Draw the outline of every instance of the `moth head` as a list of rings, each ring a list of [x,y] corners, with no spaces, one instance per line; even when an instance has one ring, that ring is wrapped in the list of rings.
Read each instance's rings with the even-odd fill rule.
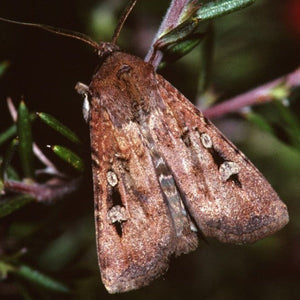
[[[116,44],[109,42],[100,42],[98,45],[97,49],[97,53],[100,58],[101,58],[110,54],[113,52],[120,50],[120,49]]]

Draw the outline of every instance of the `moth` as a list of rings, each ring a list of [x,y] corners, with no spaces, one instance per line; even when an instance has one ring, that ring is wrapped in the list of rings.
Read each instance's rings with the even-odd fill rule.
[[[287,208],[264,177],[246,157],[186,98],[173,86],[153,69],[152,65],[135,56],[123,52],[116,44],[116,39],[111,43],[102,42],[98,44],[82,34],[72,34],[72,36],[90,44],[97,50],[102,63],[93,76],[89,87],[79,82],[75,89],[85,97],[83,111],[90,128],[91,149],[94,195],[97,251],[102,280],[109,293],[125,292],[145,286],[167,270],[170,258],[197,249],[199,236],[212,237],[222,242],[238,244],[252,243],[276,232],[288,222]],[[31,24],[52,31],[56,31],[50,26]],[[71,35],[68,31],[59,30],[58,34]]]

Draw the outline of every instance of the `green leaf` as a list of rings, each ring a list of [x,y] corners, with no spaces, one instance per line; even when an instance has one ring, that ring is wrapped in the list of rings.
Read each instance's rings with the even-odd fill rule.
[[[288,98],[291,92],[289,87],[284,83],[286,82],[282,82],[273,88],[269,91],[269,94],[273,99],[281,101]]]
[[[251,111],[250,112],[243,114],[246,118],[248,120],[257,126],[261,129],[269,133],[274,134],[274,132],[271,125],[267,122],[267,120],[260,115]]]
[[[207,88],[209,84],[210,80],[212,66],[214,42],[214,29],[213,24],[209,24],[211,25],[207,28],[207,33],[200,47],[200,57],[199,72],[197,90],[197,97],[198,99],[203,95]]]
[[[280,113],[281,116],[284,121],[291,129],[295,130],[295,132],[299,132],[300,128],[300,126],[299,122],[295,116],[293,115],[288,106],[283,103],[282,101],[278,100],[276,102],[275,100],[276,106],[277,108]]]
[[[164,61],[169,62],[173,62],[178,59],[190,52],[194,48],[201,42],[206,35],[208,26],[208,24],[206,24],[199,29],[198,19],[192,19],[184,22],[159,38],[155,44],[155,47],[164,53]]]
[[[22,167],[25,177],[29,178],[33,178],[34,173],[33,164],[33,144],[31,128],[31,124],[30,115],[26,106],[22,100],[18,109],[17,129],[17,133],[19,137],[19,153]]]
[[[20,181],[20,177],[14,168],[10,165],[7,168],[6,173],[7,179],[13,180],[16,181]]]
[[[76,134],[74,132],[64,125],[62,123],[52,116],[46,113],[40,112],[41,113],[37,113],[37,115],[42,121],[55,130],[67,138],[71,141],[78,144],[80,143],[80,141]]]
[[[56,154],[62,159],[67,162],[72,166],[78,171],[82,172],[84,169],[84,164],[82,159],[76,154],[69,149],[65,147],[58,145],[54,145],[56,146],[52,146],[51,148],[55,154]]]
[[[13,125],[11,126],[6,130],[4,132],[0,133],[0,146],[5,142],[11,138],[11,137],[15,136],[17,132],[17,128],[16,125]]]
[[[57,271],[61,270],[69,264],[79,255],[83,248],[81,248],[83,239],[86,238],[86,231],[83,232],[83,228],[77,225],[65,231],[59,236],[55,239],[48,243],[47,247],[44,251],[39,257],[38,261],[39,265],[45,267],[45,269],[53,271]]]
[[[178,43],[181,41],[185,40],[193,34],[198,25],[198,20],[196,19],[191,19],[193,20],[188,20],[182,23],[167,33],[161,36],[156,43],[156,47],[161,50],[173,44]]]
[[[256,1],[254,0],[219,0],[217,1],[211,1],[202,5],[199,9],[194,16],[194,17],[200,21],[208,20],[214,18],[223,16],[230,13],[241,9],[254,3]]]
[[[282,119],[282,121],[280,124],[282,128],[286,131],[289,136],[292,145],[298,149],[299,151],[300,149],[300,124],[298,120],[293,114],[287,106],[283,104],[283,102],[279,100],[276,100],[275,103],[276,103],[276,107],[278,110]]]
[[[0,218],[1,218],[12,213],[17,210],[18,210],[27,204],[33,201],[33,198],[27,195],[16,195],[18,196],[3,198],[5,199],[1,199],[0,204]]]
[[[183,40],[179,42],[167,44],[163,47],[159,47],[160,50],[164,52],[165,55],[164,55],[162,64],[166,63],[170,63],[174,62],[184,56],[197,46],[202,40],[205,36],[201,34],[196,34],[193,36],[189,37],[189,39]],[[160,68],[164,66],[165,65],[161,65]]]
[[[70,289],[64,284],[40,272],[31,268],[31,267],[25,265],[21,265],[18,269],[16,269],[15,273],[21,277],[31,282],[39,285],[47,289],[52,290],[57,292],[68,293],[70,292]]]
[[[14,271],[15,269],[12,265],[8,264],[5,262],[4,261],[0,261],[0,280],[6,278],[8,273]]]
[[[164,52],[164,60],[168,62],[172,62],[187,54],[189,52],[203,40],[210,28],[209,23],[205,22],[211,19],[225,15],[245,7],[253,3],[255,0],[223,0],[219,1],[213,1],[202,5],[191,17],[160,37],[155,44],[156,48]]]

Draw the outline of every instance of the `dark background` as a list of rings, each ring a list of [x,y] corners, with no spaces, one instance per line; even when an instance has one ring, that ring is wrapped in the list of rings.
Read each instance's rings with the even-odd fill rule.
[[[299,203],[300,185],[300,153],[243,120],[234,116],[217,121],[219,128],[241,148],[271,182],[289,208],[291,221],[283,230],[271,237],[250,246],[237,246],[223,245],[214,241],[201,242],[198,250],[188,255],[181,256],[172,262],[169,272],[150,286],[139,291],[117,296],[108,296],[101,282],[98,270],[94,237],[92,187],[90,171],[86,170],[86,182],[77,194],[54,205],[31,204],[19,211],[3,219],[0,224],[0,239],[12,253],[25,246],[28,251],[21,261],[71,286],[74,291],[71,299],[130,299],[163,299],[167,297],[174,299],[182,299],[189,296],[202,299],[294,299],[299,295],[300,273],[300,207]],[[23,98],[30,110],[50,113],[74,130],[82,139],[84,147],[75,150],[84,156],[89,167],[89,134],[81,113],[82,98],[76,94],[74,87],[77,81],[88,84],[98,61],[93,49],[79,41],[59,37],[41,30],[0,22],[0,61],[9,61],[10,67],[0,79],[0,133],[12,123],[4,100],[10,95],[16,105]],[[215,20],[216,38],[211,85],[222,99],[228,98],[294,70],[300,65],[300,7],[297,1],[264,0],[258,1],[252,7]],[[96,40],[109,40],[119,13],[125,1],[68,1],[22,1],[0,0],[0,15],[15,20],[47,24],[86,33]],[[122,31],[120,43],[128,52],[144,57],[169,1],[140,1]],[[164,76],[190,99],[195,99],[198,55],[195,49],[191,54],[163,71]],[[9,299],[18,299],[21,286],[35,299],[69,298],[36,287],[12,275],[0,285],[0,294]],[[33,126],[34,140],[44,149],[47,144],[67,142],[46,126],[38,123]],[[294,115],[299,115],[299,101],[291,104]]]

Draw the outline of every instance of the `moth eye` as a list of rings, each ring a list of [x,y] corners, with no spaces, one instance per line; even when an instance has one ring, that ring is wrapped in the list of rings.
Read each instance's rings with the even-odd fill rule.
[[[126,64],[125,64],[118,70],[117,74],[117,78],[120,79],[122,75],[122,74],[130,72],[132,69],[132,67]]]
[[[88,123],[90,119],[90,104],[88,98],[88,96],[85,92],[84,97],[82,109],[83,117],[86,123]]]

